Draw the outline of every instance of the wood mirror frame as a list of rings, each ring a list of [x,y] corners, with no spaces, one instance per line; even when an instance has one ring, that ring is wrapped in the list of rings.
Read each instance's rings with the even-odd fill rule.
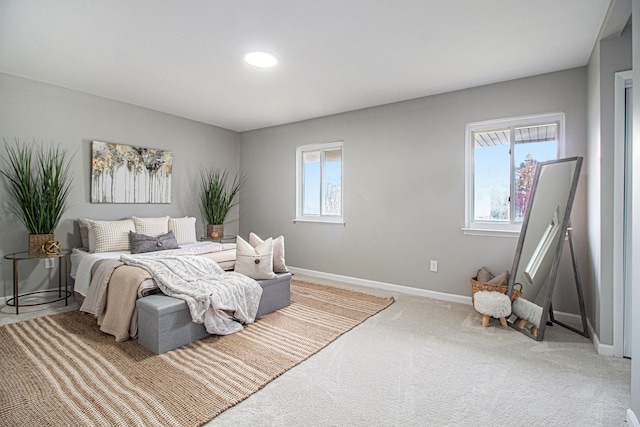
[[[583,159],[581,156],[538,163],[536,170],[514,259],[507,295],[520,288],[523,295],[513,301],[512,314],[508,321],[510,326],[538,341],[543,339],[548,319],[554,320],[551,303],[565,238],[570,222],[571,211],[576,192]],[[584,319],[585,315],[576,265],[574,260],[574,271],[580,299],[580,308]]]

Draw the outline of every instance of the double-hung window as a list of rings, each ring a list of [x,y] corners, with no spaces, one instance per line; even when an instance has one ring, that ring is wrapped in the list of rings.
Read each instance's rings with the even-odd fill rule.
[[[330,143],[307,145],[298,147],[296,151],[296,221],[307,221],[337,223],[343,224],[343,142],[339,141]]]
[[[490,234],[502,232],[518,232],[524,219],[530,191],[537,163],[559,158],[563,153],[564,113],[550,114],[489,121],[468,124],[466,130],[466,226],[463,231],[468,234]]]

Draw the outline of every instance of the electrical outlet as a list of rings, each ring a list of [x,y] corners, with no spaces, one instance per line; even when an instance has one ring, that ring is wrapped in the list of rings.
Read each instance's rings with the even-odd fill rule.
[[[430,271],[433,272],[437,272],[438,270],[438,262],[435,260],[431,260],[430,263]]]
[[[54,265],[55,260],[52,258],[48,258],[46,259],[45,260],[45,268],[50,269],[55,267],[55,263]]]

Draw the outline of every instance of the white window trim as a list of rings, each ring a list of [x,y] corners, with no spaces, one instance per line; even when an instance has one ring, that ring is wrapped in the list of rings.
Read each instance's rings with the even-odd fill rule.
[[[529,126],[551,122],[559,122],[558,139],[558,150],[557,155],[558,159],[565,157],[565,114],[561,112],[522,116],[468,123],[465,128],[465,226],[461,230],[467,235],[505,237],[518,237],[521,229],[521,224],[511,223],[501,223],[485,221],[473,221],[473,190],[471,184],[473,173],[473,154],[471,136],[473,132],[486,131],[514,126]]]
[[[344,215],[344,164],[345,154],[343,141],[334,141],[334,142],[311,144],[300,146],[296,148],[296,216],[293,220],[293,223],[305,223],[328,224],[345,226]],[[341,172],[342,180],[341,203],[342,215],[338,216],[325,215],[311,216],[302,214],[302,199],[301,195],[302,187],[302,153],[306,151],[327,150],[341,148],[342,156]]]

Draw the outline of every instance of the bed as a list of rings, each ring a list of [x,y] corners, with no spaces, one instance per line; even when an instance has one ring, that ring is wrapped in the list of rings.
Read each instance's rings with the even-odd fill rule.
[[[132,255],[129,250],[114,252],[91,253],[87,248],[74,248],[70,256],[71,264],[71,270],[70,274],[74,281],[74,291],[81,304],[90,288],[92,275],[96,271],[99,266],[107,260],[119,260],[122,255]],[[235,243],[199,242],[194,243],[183,245],[178,249],[163,251],[163,255],[177,254],[184,255],[197,255],[209,258],[217,262],[223,270],[233,270],[235,265],[236,256]],[[148,292],[158,287],[155,283],[149,283],[143,286],[142,292]],[[154,253],[144,253],[142,254],[133,254],[133,256],[154,256]]]
[[[74,291],[83,311],[94,316],[102,331],[112,335],[119,341],[138,337],[139,327],[137,301],[152,294],[163,304],[176,305],[173,300],[182,299],[179,311],[187,311],[200,328],[210,333],[223,334],[233,333],[241,329],[240,323],[252,323],[257,313],[265,314],[265,308],[276,309],[289,304],[289,284],[291,275],[287,271],[277,275],[272,270],[267,277],[250,277],[235,270],[238,264],[236,244],[211,242],[197,242],[195,236],[195,218],[131,218],[112,222],[79,219],[84,248],[73,249],[71,257],[71,275],[75,282]],[[272,303],[275,292],[269,290],[270,296],[262,295],[264,285],[278,282],[277,304]],[[153,322],[148,308],[146,321]],[[145,325],[148,336],[153,325]],[[153,305],[142,306],[155,310]]]

